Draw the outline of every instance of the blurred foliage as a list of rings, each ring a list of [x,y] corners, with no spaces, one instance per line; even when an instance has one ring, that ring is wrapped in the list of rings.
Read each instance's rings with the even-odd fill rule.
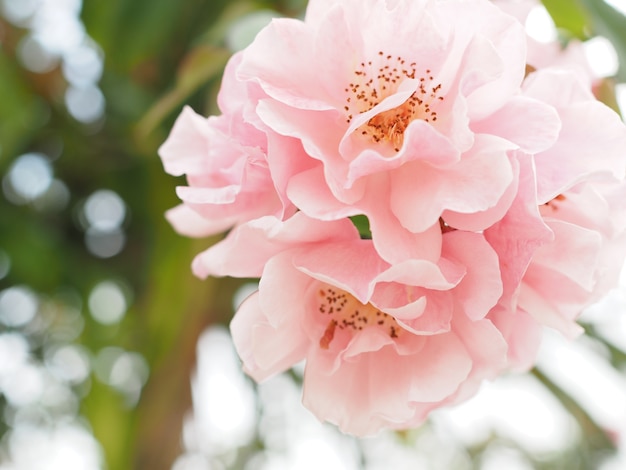
[[[92,375],[77,391],[82,398],[80,410],[104,448],[109,469],[168,469],[181,450],[181,430],[184,416],[190,410],[190,379],[194,363],[197,337],[206,326],[215,323],[227,324],[232,313],[231,297],[242,281],[221,278],[201,281],[192,277],[189,266],[194,255],[210,244],[211,240],[193,241],[175,234],[162,215],[177,203],[173,187],[180,182],[165,174],[156,153],[184,104],[206,114],[216,113],[215,98],[221,72],[231,52],[225,39],[232,24],[251,11],[270,10],[285,16],[303,15],[305,0],[90,0],[83,3],[81,17],[88,33],[104,54],[104,71],[99,85],[106,101],[106,116],[90,124],[77,122],[66,109],[64,95],[68,86],[59,65],[44,73],[27,71],[18,58],[19,45],[28,30],[0,18],[0,175],[5,175],[17,157],[28,152],[41,152],[53,161],[54,175],[70,189],[69,203],[59,210],[43,210],[32,203],[17,205],[0,196],[0,249],[9,255],[12,269],[0,282],[0,290],[17,285],[27,285],[46,299],[58,299],[62,292],[72,291],[83,301],[81,310],[85,326],[75,340],[94,355],[104,347],[115,346],[142,354],[148,364],[151,374],[137,404],[129,404],[117,390]],[[617,79],[626,81],[626,19],[601,0],[543,0],[565,40],[602,34],[613,42],[622,64]],[[112,189],[124,199],[129,211],[124,227],[127,242],[121,254],[108,258],[95,257],[86,247],[79,214],[87,196],[102,188]],[[103,325],[89,317],[86,302],[93,285],[104,279],[121,279],[128,284],[134,300],[121,324]],[[540,373],[538,377],[556,394],[594,439],[589,440],[576,457],[611,448],[612,444],[580,407]],[[41,355],[51,341],[43,336],[32,346]],[[366,232],[365,220],[354,223]],[[608,84],[607,100],[615,99]],[[615,359],[624,365],[623,354]]]
[[[592,32],[588,29],[589,22],[588,13],[583,8],[579,0],[542,0],[543,4],[549,12],[555,23],[562,33],[571,37],[575,37],[579,39],[587,39]]]
[[[587,39],[595,35],[602,35],[611,41],[617,53],[620,65],[617,77],[622,82],[626,81],[626,16],[610,5],[601,0],[542,0],[542,2],[551,15],[565,42],[571,38]]]

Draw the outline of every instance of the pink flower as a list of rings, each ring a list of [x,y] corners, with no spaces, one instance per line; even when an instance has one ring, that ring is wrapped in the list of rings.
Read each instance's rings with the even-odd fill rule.
[[[554,235],[541,217],[536,196],[536,175],[532,157],[528,155],[518,154],[516,159],[518,163],[520,176],[516,196],[510,208],[503,218],[484,232],[486,239],[498,254],[503,288],[503,293],[496,306],[491,309],[488,316],[504,337],[508,346],[507,352],[509,368],[517,370],[528,370],[533,364],[540,344],[541,334],[541,325],[531,314],[518,306],[519,287],[531,261],[538,249],[554,240]]]
[[[626,252],[626,228],[623,215],[626,209],[626,185],[610,180],[604,182],[594,181],[579,184],[540,207],[544,221],[554,234],[554,240],[538,249],[522,280],[519,296],[519,307],[532,314],[540,323],[557,329],[568,336],[575,336],[583,330],[574,322],[585,307],[598,300],[616,285]]]
[[[375,245],[384,258],[392,262],[398,259],[397,251],[410,251],[421,243],[420,232],[430,239],[436,236],[441,216],[452,228],[482,230],[501,218],[514,197],[515,175],[508,153],[518,148],[531,153],[548,148],[557,137],[560,125],[553,108],[531,98],[519,96],[525,69],[525,35],[520,23],[484,0],[465,2],[355,0],[331,1],[311,0],[304,22],[287,19],[274,20],[244,52],[236,77],[259,85],[268,96],[260,100],[256,109],[259,119],[278,134],[298,139],[315,163],[302,167],[291,164],[291,173],[285,172],[277,183],[299,209],[319,219],[333,219],[364,213],[370,219]],[[274,163],[279,166],[292,161],[285,151]]]
[[[184,203],[167,212],[167,217],[178,232],[190,236],[205,236],[221,232],[236,224],[269,214],[290,215],[294,210],[294,206],[277,192],[269,169],[268,158],[268,132],[253,125],[254,117],[249,121],[250,108],[254,107],[255,101],[262,93],[251,84],[247,85],[234,79],[234,70],[241,56],[234,56],[226,67],[223,86],[219,96],[219,105],[224,114],[206,119],[186,106],[178,118],[168,138],[159,150],[166,171],[174,176],[187,175],[188,186],[178,187],[177,193]],[[295,148],[284,142],[284,147]]]
[[[222,115],[206,119],[185,108],[160,151],[167,172],[187,175],[188,185],[176,191],[184,203],[167,214],[174,227],[183,234],[201,236],[231,229],[226,238],[195,257],[192,269],[197,276],[260,277],[259,290],[240,306],[230,328],[245,369],[255,380],[262,381],[305,359],[304,403],[317,416],[352,434],[369,435],[383,428],[406,428],[420,424],[433,409],[465,400],[486,380],[506,370],[531,368],[545,325],[572,336],[581,331],[575,321],[582,309],[614,284],[626,251],[626,128],[616,114],[593,98],[586,76],[542,63],[541,69],[526,76],[528,41],[520,22],[486,0],[311,0],[304,20],[277,19],[261,32],[252,44],[228,64],[219,98]],[[371,231],[362,239],[349,217],[365,214]]]
[[[485,236],[499,255],[504,289],[504,295],[489,316],[502,332],[510,346],[509,358],[512,366],[522,369],[531,367],[538,342],[539,326],[552,326],[571,338],[581,332],[576,320],[584,308],[604,294],[615,284],[626,253],[626,236],[624,220],[624,198],[626,190],[623,179],[625,170],[626,128],[614,112],[594,99],[584,80],[574,73],[549,68],[530,74],[523,86],[523,94],[548,103],[557,111],[562,127],[555,144],[532,156],[519,153],[520,181],[516,198],[505,216],[485,232]]]
[[[598,300],[616,285],[626,254],[626,186],[620,181],[608,179],[603,181],[593,180],[579,184],[538,208],[529,200],[524,204],[524,196],[519,197],[505,218],[486,232],[486,237],[499,255],[505,293],[488,316],[505,337],[508,345],[509,367],[525,371],[532,366],[539,344],[542,327],[547,326],[558,330],[568,337],[574,337],[583,332],[576,320],[585,307]]]
[[[548,149],[535,155],[537,182],[537,200],[543,220],[554,234],[554,240],[538,249],[524,276],[520,289],[519,305],[545,325],[552,326],[571,336],[582,330],[574,322],[583,308],[607,292],[608,285],[614,285],[626,252],[623,218],[624,174],[626,170],[626,128],[614,112],[595,99],[584,83],[573,74],[547,69],[531,75],[525,83],[524,93],[554,105],[563,124],[557,142]]]
[[[261,275],[259,290],[242,305],[231,323],[233,338],[246,370],[255,380],[260,381],[285,370],[305,358],[304,404],[320,418],[337,424],[343,431],[359,435],[371,434],[384,427],[404,428],[421,423],[432,409],[464,399],[475,392],[483,379],[492,378],[506,367],[506,345],[500,333],[484,316],[502,294],[497,257],[481,235],[459,231],[447,232],[443,237],[442,256],[437,263],[415,259],[392,265],[380,258],[370,240],[361,240],[349,221],[320,222],[299,213],[284,222],[267,217],[236,227],[223,242],[210,249],[199,260],[208,274]],[[244,249],[260,239],[253,253]]]

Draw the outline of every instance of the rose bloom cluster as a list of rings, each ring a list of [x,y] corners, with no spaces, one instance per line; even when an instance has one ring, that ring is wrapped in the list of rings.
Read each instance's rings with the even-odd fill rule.
[[[304,20],[276,19],[227,64],[218,101],[221,115],[205,118],[186,107],[159,152],[167,173],[186,176],[188,185],[176,189],[182,204],[166,213],[169,221],[182,235],[202,237],[230,230],[225,238],[196,257],[191,268],[197,276],[259,277],[259,290],[244,301],[231,322],[231,332],[246,372],[259,382],[304,361],[303,403],[318,417],[353,435],[370,435],[384,428],[403,429],[421,424],[433,409],[467,400],[487,380],[507,371],[531,368],[545,325],[573,338],[582,330],[575,322],[582,309],[615,285],[626,250],[626,129],[618,115],[594,98],[587,78],[562,64],[527,67],[528,39],[520,22],[487,0],[310,0]]]

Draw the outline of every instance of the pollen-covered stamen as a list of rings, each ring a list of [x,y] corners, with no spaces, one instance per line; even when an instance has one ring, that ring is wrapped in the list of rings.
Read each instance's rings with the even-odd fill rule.
[[[368,327],[373,328],[382,328],[392,338],[398,338],[401,333],[402,329],[391,315],[386,314],[370,304],[363,304],[350,294],[338,289],[328,286],[322,286],[318,291],[318,312],[329,320],[324,333],[319,342],[321,349],[328,349],[337,329],[358,332]]]
[[[566,196],[562,195],[564,194],[560,194],[556,196],[551,200],[543,204],[542,206],[550,209],[554,211],[558,210],[559,206],[561,202],[566,200]]]
[[[347,122],[350,123],[356,115],[367,112],[379,104],[387,97],[395,93],[404,79],[418,79],[418,87],[405,102],[397,107],[380,113],[358,128],[357,132],[376,143],[388,141],[397,152],[402,145],[404,133],[412,120],[421,119],[427,122],[436,122],[438,117],[435,108],[437,102],[443,101],[444,97],[440,95],[442,87],[440,83],[436,84],[430,70],[426,69],[423,74],[418,73],[416,62],[409,63],[400,56],[392,56],[380,51],[376,61],[361,62],[354,74],[356,79],[344,89],[347,95],[344,109],[347,115]]]

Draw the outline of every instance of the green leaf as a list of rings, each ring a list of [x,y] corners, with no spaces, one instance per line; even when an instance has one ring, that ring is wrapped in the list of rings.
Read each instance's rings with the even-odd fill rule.
[[[589,15],[579,0],[542,0],[545,7],[554,21],[556,26],[561,32],[566,31],[568,35],[581,39],[585,39],[589,37],[590,31],[589,25],[590,21]]]
[[[350,217],[350,219],[357,229],[358,229],[359,233],[363,239],[371,239],[372,237],[369,220],[368,220],[367,216],[363,215],[355,215],[357,216]]]
[[[619,81],[626,82],[626,16],[602,0],[580,0],[589,11],[591,19],[591,23],[594,33],[604,36],[611,41],[617,53],[620,66],[618,72],[617,77]]]

